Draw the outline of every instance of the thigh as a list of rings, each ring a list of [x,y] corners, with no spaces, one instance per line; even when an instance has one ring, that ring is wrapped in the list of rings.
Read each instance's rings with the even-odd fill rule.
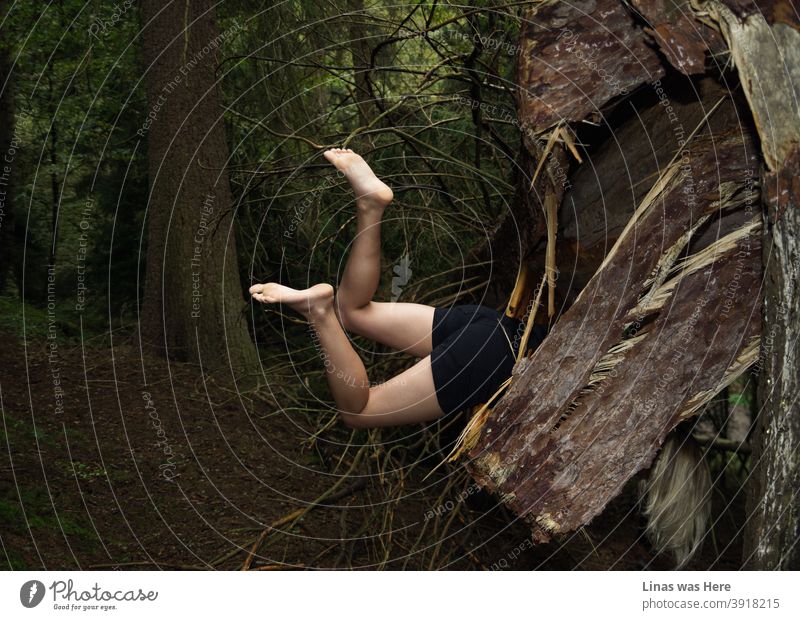
[[[423,357],[430,354],[433,347],[431,335],[435,308],[422,304],[399,302],[378,302],[372,301],[364,307],[348,311],[342,318],[342,323],[347,330],[398,350],[410,353],[417,357]]]
[[[388,381],[370,388],[369,397],[366,407],[360,414],[342,414],[346,422],[351,426],[359,428],[370,428],[420,423],[435,420],[444,414],[438,403],[432,373],[430,356],[428,355],[411,367]]]

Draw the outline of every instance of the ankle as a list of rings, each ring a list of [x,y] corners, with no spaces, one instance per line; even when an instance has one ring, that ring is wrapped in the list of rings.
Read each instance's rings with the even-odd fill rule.
[[[358,211],[363,214],[367,214],[376,216],[380,218],[390,201],[383,201],[369,197],[361,197],[356,199],[356,206]]]
[[[325,300],[321,300],[311,304],[306,314],[307,320],[312,323],[317,323],[332,319],[337,320],[334,310],[333,299],[327,299]]]

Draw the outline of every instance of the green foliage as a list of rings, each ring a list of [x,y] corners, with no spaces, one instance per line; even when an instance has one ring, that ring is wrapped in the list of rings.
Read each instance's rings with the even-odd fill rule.
[[[255,280],[278,279],[295,287],[318,281],[337,281],[353,230],[352,198],[347,186],[320,157],[324,147],[346,144],[360,150],[395,190],[396,200],[385,226],[385,295],[389,297],[393,267],[405,258],[413,274],[400,296],[402,300],[444,304],[480,288],[482,282],[462,281],[471,260],[468,253],[484,240],[512,196],[519,136],[514,120],[513,54],[520,9],[486,1],[472,7],[431,4],[401,5],[351,0],[322,4],[300,1],[271,4],[242,0],[218,5],[218,30],[232,32],[217,55],[219,76],[227,107],[225,119],[232,150],[230,170],[237,201],[243,285]],[[131,313],[141,292],[146,235],[142,229],[148,193],[146,139],[136,135],[147,114],[140,49],[140,15],[136,3],[122,10],[101,1],[64,0],[56,4],[13,3],[2,27],[13,64],[9,86],[15,94],[16,132],[20,144],[13,163],[14,205],[18,236],[12,280],[4,294],[16,294],[43,307],[54,299],[77,323],[81,316]],[[48,282],[47,263],[55,261],[55,281]]]
[[[64,470],[69,476],[73,475],[82,481],[88,482],[99,478],[101,479],[108,478],[108,472],[100,466],[88,464],[77,461],[70,462],[58,461],[55,463]]]
[[[61,532],[66,535],[75,535],[92,542],[97,542],[96,536],[87,528],[70,518],[53,513],[49,497],[42,491],[27,489],[23,489],[19,496],[0,498],[0,520],[9,525],[10,531],[23,534],[31,530],[37,529]]]
[[[64,535],[80,537],[82,544],[93,546],[100,544],[97,536],[80,517],[74,517],[54,510],[54,499],[44,487],[23,486],[16,477],[15,484],[4,485],[0,495],[0,521],[4,527],[4,536],[14,535],[19,537],[40,536],[42,532],[56,532]],[[45,445],[52,446],[54,439],[37,428],[33,428],[29,421],[16,418],[4,410],[0,427],[0,441],[5,445],[21,446],[26,445],[32,447]],[[87,483],[105,472],[98,473],[99,468],[76,462],[72,464],[56,463],[57,466],[68,467],[64,473],[69,476],[77,476]],[[26,569],[25,561],[5,544],[9,569]]]
[[[106,2],[65,0],[58,3],[13,3],[3,26],[3,38],[11,41],[13,68],[9,85],[15,95],[15,124],[19,144],[12,166],[15,218],[19,241],[13,256],[16,283],[10,291],[41,306],[54,297],[66,307],[80,305],[69,312],[77,319],[80,313],[118,309],[137,296],[136,274],[140,255],[140,228],[147,195],[146,161],[135,132],[141,122],[144,100],[137,38],[139,14],[133,8],[111,24],[112,7]],[[48,285],[47,264],[55,260],[56,280]],[[79,285],[85,286],[83,298],[78,298]]]
[[[0,426],[0,442],[9,445],[13,441],[17,441],[30,443],[33,440],[38,443],[52,443],[52,438],[38,427],[34,428],[31,424],[26,421],[20,420],[12,416],[5,410],[2,416],[2,426]]]

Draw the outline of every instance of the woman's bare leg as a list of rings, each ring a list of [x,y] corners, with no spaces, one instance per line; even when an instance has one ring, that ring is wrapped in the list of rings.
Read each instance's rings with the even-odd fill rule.
[[[331,149],[324,153],[325,158],[345,174],[353,189],[355,195],[357,211],[357,230],[346,266],[338,287],[339,309],[361,308],[367,305],[372,299],[379,285],[381,249],[380,244],[380,231],[383,214],[393,197],[393,191],[375,176],[372,170],[360,156],[348,149]]]
[[[255,300],[265,303],[285,303],[304,316],[314,328],[324,353],[327,378],[333,396],[344,422],[350,427],[361,428],[407,424],[430,421],[443,415],[436,397],[429,355],[407,370],[385,383],[371,387],[363,363],[344,332],[334,311],[333,302],[333,288],[327,284],[319,284],[305,290],[296,290],[276,283],[254,284],[249,291]]]
[[[353,188],[356,199],[357,215],[357,232],[337,292],[335,309],[345,329],[369,338],[398,350],[406,351],[420,358],[432,352],[431,331],[434,308],[423,304],[372,301],[380,280],[381,240],[381,223],[384,211],[393,198],[392,190],[379,179],[360,156],[348,149],[331,149],[324,153],[325,158],[345,174]]]

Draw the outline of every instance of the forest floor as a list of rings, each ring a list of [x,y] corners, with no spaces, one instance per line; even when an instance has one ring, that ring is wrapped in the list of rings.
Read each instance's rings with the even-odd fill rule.
[[[24,339],[2,330],[0,353],[3,458],[0,462],[0,539],[5,569],[165,568],[234,569],[241,567],[255,538],[267,527],[314,500],[340,479],[331,460],[344,471],[353,451],[341,446],[332,459],[309,446],[309,433],[300,416],[297,423],[268,400],[240,395],[200,376],[195,366],[147,358],[144,366],[137,347],[129,337],[95,339],[51,351],[46,337]],[[483,492],[453,493],[442,501],[440,484],[422,480],[432,467],[418,468],[402,479],[402,497],[387,509],[386,481],[370,475],[362,487],[267,533],[252,568],[383,568],[663,570],[673,567],[668,558],[654,557],[642,534],[642,516],[634,509],[636,478],[583,530],[546,545],[531,547],[525,525],[514,519]],[[741,549],[735,523],[742,523],[743,493],[728,507],[724,492],[715,492],[715,531],[689,569],[738,569]],[[63,408],[58,409],[57,380],[63,389]]]

